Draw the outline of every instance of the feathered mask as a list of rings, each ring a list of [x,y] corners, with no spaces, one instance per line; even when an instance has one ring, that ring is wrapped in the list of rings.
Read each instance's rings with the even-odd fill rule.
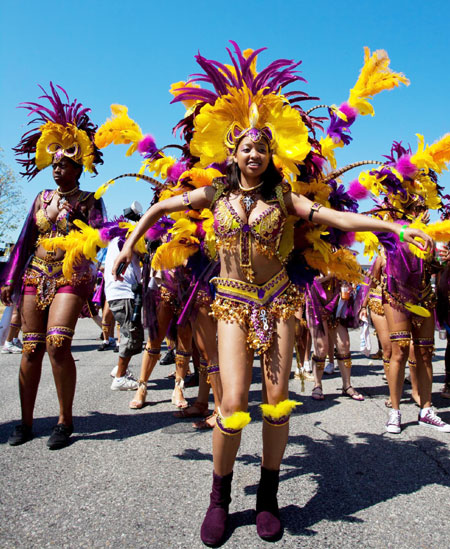
[[[40,87],[44,94],[38,99],[46,99],[50,103],[49,107],[36,103],[28,102],[20,104],[20,107],[29,110],[29,115],[38,115],[28,124],[36,127],[24,134],[19,144],[14,150],[17,156],[26,156],[17,160],[26,169],[22,174],[30,180],[40,171],[54,162],[66,157],[83,166],[87,171],[96,174],[95,164],[102,163],[102,155],[94,143],[94,138],[96,127],[87,116],[91,109],[85,108],[76,99],[71,102],[65,90],[59,86],[55,86],[65,94],[65,103],[50,81],[51,94],[46,93],[44,88]]]

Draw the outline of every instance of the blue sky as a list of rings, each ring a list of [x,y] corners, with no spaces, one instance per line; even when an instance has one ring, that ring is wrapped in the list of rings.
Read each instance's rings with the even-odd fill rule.
[[[337,153],[338,166],[360,159],[377,159],[388,153],[393,140],[401,140],[416,149],[416,133],[423,133],[430,144],[450,130],[450,118],[447,107],[450,87],[449,65],[450,44],[448,34],[450,3],[433,0],[385,1],[311,2],[266,0],[239,2],[174,1],[170,2],[99,0],[60,1],[57,5],[30,0],[0,2],[0,145],[4,150],[4,159],[15,171],[19,171],[11,149],[25,132],[26,112],[15,107],[22,101],[35,101],[39,94],[38,83],[47,88],[50,80],[64,87],[72,98],[77,98],[92,109],[91,118],[99,125],[109,116],[111,103],[127,104],[131,117],[162,146],[175,141],[170,131],[184,113],[181,105],[170,105],[169,86],[198,70],[193,56],[199,51],[206,57],[227,62],[226,46],[231,38],[243,48],[269,48],[259,58],[259,68],[280,57],[303,61],[301,71],[308,82],[302,89],[329,104],[345,101],[363,63],[363,47],[387,49],[393,69],[403,72],[411,81],[411,85],[381,94],[374,99],[375,117],[359,117],[352,130],[353,144]],[[97,177],[83,176],[82,187],[91,191],[113,176],[139,169],[139,156],[125,158],[126,146],[107,148]],[[126,179],[119,182],[104,196],[109,215],[117,215],[135,199],[146,207],[152,196],[148,184]],[[30,182],[21,181],[28,207],[39,190],[54,186],[48,168]],[[440,180],[450,191],[450,177],[447,171]],[[356,177],[352,172],[345,181]]]

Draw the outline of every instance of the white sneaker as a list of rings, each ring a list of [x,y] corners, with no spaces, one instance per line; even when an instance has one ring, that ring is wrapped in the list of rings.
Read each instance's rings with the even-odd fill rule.
[[[138,382],[130,377],[124,376],[120,378],[114,377],[111,386],[111,390],[116,391],[122,391],[137,390],[139,386]]]
[[[313,372],[312,371],[312,367],[310,362],[305,360],[303,366],[303,368],[304,372],[309,373]]]
[[[6,342],[2,348],[1,350],[1,354],[15,354],[22,353],[22,347],[14,344],[11,342]]]
[[[399,434],[401,431],[401,415],[400,410],[391,409],[389,413],[389,417],[387,422],[385,426],[387,432],[395,434]]]
[[[327,364],[324,369],[324,373],[328,375],[332,375],[334,372],[334,366],[331,362]]]
[[[421,416],[420,412],[419,414],[418,421],[418,425],[433,428],[442,432],[450,432],[450,425],[446,423],[436,414],[432,408],[425,409],[425,414]]]
[[[131,370],[127,369],[125,373],[125,377],[130,378],[134,380],[136,380],[136,378],[134,374]],[[113,378],[116,377],[118,369],[118,368],[117,364],[111,371],[109,376]]]
[[[340,369],[338,364],[336,363],[338,362],[334,363],[333,368],[333,370],[335,373],[340,372]]]

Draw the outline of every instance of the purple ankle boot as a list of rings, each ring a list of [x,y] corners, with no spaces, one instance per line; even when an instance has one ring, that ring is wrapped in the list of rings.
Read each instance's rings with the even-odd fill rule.
[[[261,467],[261,478],[257,492],[256,509],[256,523],[258,535],[263,539],[268,541],[277,539],[282,534],[282,528],[280,520],[277,498],[277,494],[279,481],[279,471],[274,471]]]
[[[210,497],[210,504],[206,513],[204,520],[202,524],[200,533],[202,542],[206,545],[212,547],[219,546],[224,538],[229,506],[231,499],[231,485],[233,472],[225,476],[221,477],[213,472],[213,482]]]

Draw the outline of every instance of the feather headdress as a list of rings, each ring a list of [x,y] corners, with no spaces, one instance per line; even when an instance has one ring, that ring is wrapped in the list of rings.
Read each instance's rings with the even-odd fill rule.
[[[20,103],[20,107],[29,110],[29,116],[36,115],[28,124],[35,127],[25,133],[18,145],[14,150],[24,170],[22,174],[30,180],[41,170],[48,166],[55,160],[67,157],[79,164],[83,165],[87,171],[96,174],[95,164],[102,163],[101,153],[94,142],[96,127],[88,117],[89,109],[82,106],[76,99],[71,102],[65,90],[59,86],[55,86],[65,95],[66,103],[61,97],[54,85],[50,82],[51,93],[48,93],[39,85],[44,94],[38,99],[45,99],[50,103],[49,107],[33,102]]]

